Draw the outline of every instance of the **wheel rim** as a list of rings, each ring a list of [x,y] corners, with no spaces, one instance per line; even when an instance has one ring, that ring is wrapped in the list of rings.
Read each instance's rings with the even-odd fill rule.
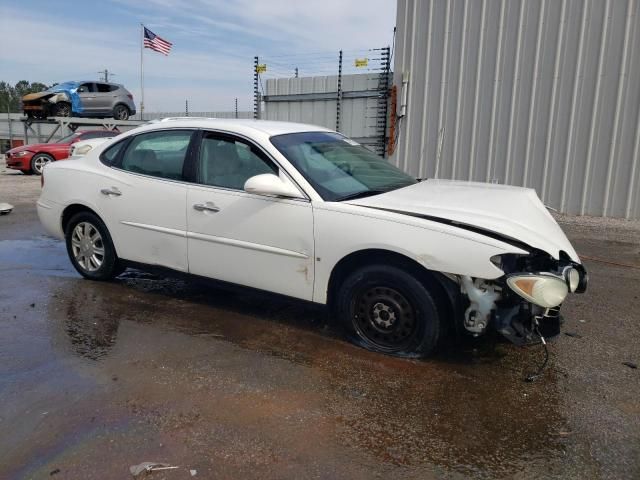
[[[407,298],[398,291],[389,287],[377,286],[362,291],[355,297],[352,306],[353,310],[352,314],[353,324],[357,333],[364,339],[380,349],[388,351],[398,351],[407,347],[414,337],[418,326],[416,311]]]
[[[99,232],[93,224],[86,222],[82,222],[77,224],[72,232],[71,243],[73,255],[77,263],[86,271],[93,272],[99,269],[103,264],[105,253],[105,249],[103,240]]]
[[[116,110],[116,119],[123,120],[124,120],[126,116],[126,112],[124,107],[117,107]]]
[[[39,156],[34,159],[34,169],[36,173],[41,174],[45,165],[51,162],[51,159],[47,157],[43,156]]]

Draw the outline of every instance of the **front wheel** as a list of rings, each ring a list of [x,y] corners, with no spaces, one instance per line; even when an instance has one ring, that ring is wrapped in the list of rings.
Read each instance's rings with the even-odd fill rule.
[[[357,344],[371,350],[402,357],[425,357],[433,351],[439,341],[441,320],[435,297],[420,280],[398,267],[386,265],[373,265],[359,269],[346,278],[342,284],[336,299],[337,312],[352,341]]]
[[[72,115],[72,109],[71,104],[70,104],[66,102],[61,102],[55,105],[54,112],[55,116],[62,117],[71,117]]]
[[[31,172],[37,175],[42,175],[43,168],[50,162],[54,161],[53,157],[47,154],[40,153],[33,156],[31,160]]]
[[[117,256],[109,233],[103,222],[95,214],[88,212],[80,212],[72,217],[67,226],[65,236],[67,250],[70,260],[77,271],[86,278],[94,280],[109,280],[122,273],[123,269]]]

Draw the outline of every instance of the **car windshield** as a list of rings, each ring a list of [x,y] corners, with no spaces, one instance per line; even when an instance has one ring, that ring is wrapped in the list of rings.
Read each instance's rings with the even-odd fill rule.
[[[325,201],[340,201],[379,194],[417,183],[416,179],[408,175],[356,142],[335,132],[305,132],[272,136],[271,142],[296,168]]]
[[[74,88],[78,86],[78,82],[75,82],[71,81],[69,82],[63,82],[63,83],[52,86],[47,89],[46,92],[56,92],[62,90],[69,90]]]

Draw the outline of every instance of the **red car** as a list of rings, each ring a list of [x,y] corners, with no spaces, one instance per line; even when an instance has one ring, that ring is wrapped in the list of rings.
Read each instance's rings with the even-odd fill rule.
[[[47,163],[68,158],[70,146],[74,143],[94,138],[105,137],[113,137],[120,132],[105,130],[88,130],[86,131],[76,132],[68,136],[63,138],[58,143],[47,143],[27,145],[14,148],[5,153],[7,168],[19,170],[26,174],[32,174],[41,175],[42,170]]]

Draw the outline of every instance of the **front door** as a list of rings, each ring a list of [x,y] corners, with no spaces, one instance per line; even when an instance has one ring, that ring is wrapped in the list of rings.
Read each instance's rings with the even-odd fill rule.
[[[306,200],[278,198],[247,193],[243,189],[245,181],[252,176],[267,173],[284,174],[256,145],[230,135],[204,132],[197,157],[198,184],[189,187],[187,197],[188,249],[189,269],[191,273],[308,300],[312,300],[314,273],[313,213],[311,203]]]
[[[119,256],[127,260],[166,267],[187,273],[186,205],[187,189],[183,172],[193,131],[176,129],[138,134],[128,143],[124,152],[111,152],[118,144],[106,151],[104,155],[116,154],[117,158],[109,176],[101,176],[99,208],[106,220]]]
[[[77,90],[80,101],[79,107],[71,101],[74,113],[79,113],[85,115],[94,114],[98,113],[97,109],[96,88],[94,83],[88,82],[80,85]]]

